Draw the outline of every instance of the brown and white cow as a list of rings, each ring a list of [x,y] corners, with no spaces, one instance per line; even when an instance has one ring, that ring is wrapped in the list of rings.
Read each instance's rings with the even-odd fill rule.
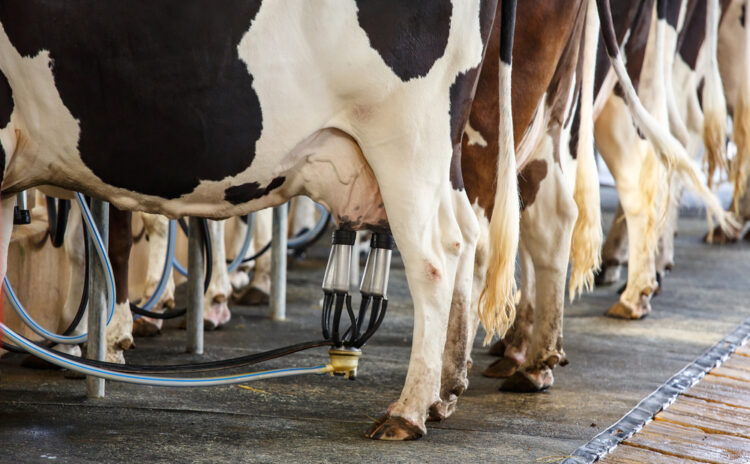
[[[670,125],[691,154],[698,154],[701,142],[706,148],[709,181],[713,177],[715,168],[727,165],[724,139],[726,112],[716,51],[720,9],[718,1],[671,2],[664,27],[669,46],[665,47],[665,70],[670,72],[665,81],[673,83],[674,92],[668,88],[665,95],[678,97],[673,101],[675,117],[670,110]],[[628,318],[638,318],[647,315],[650,310],[650,294],[658,289],[658,279],[673,267],[673,244],[677,223],[678,200],[681,195],[681,182],[673,177],[668,195],[672,200],[666,206],[666,219],[660,224],[663,228],[657,244],[654,238],[659,236],[654,232],[651,238],[635,237],[644,246],[628,246],[628,229],[633,229],[630,233],[642,233],[646,228],[636,220],[623,221],[623,208],[619,206],[603,249],[604,267],[596,283],[605,285],[618,279],[621,266],[630,256],[628,285],[625,291],[631,290],[631,295],[623,295],[619,303],[612,307],[610,315]],[[608,139],[606,134],[622,134],[615,129],[602,128],[604,145],[611,148],[610,156],[624,157],[623,151]],[[645,175],[637,172],[637,163],[624,164],[620,165],[621,179]],[[637,189],[628,189],[626,183],[618,186],[618,192],[624,191],[626,199],[637,198]],[[715,232],[718,237],[727,237],[723,230],[734,231],[734,226],[719,228]],[[735,22],[721,20],[723,30]],[[619,146],[632,149],[627,141]],[[618,124],[615,117],[608,120],[612,124]],[[631,276],[641,284],[631,284]],[[620,119],[620,125],[626,125],[627,121]],[[702,103],[698,100],[702,91]],[[649,47],[653,48],[653,42],[649,42]],[[657,279],[652,279],[655,271]]]
[[[562,349],[562,316],[568,263],[572,253],[573,264],[571,294],[590,284],[597,265],[601,232],[599,217],[598,183],[593,152],[591,104],[593,88],[593,55],[598,37],[598,22],[586,18],[589,1],[568,2],[530,1],[519,5],[514,54],[516,61],[513,72],[513,115],[521,201],[521,298],[515,323],[501,344],[504,357],[485,371],[485,376],[512,377],[503,384],[503,389],[533,391],[546,389],[553,383],[551,369],[565,359]],[[493,109],[498,103],[498,86],[493,77],[493,62],[486,61],[484,66],[463,144],[463,169],[466,188],[482,226],[475,267],[475,288],[480,287],[488,259],[486,226],[492,214],[494,190],[488,166],[498,153]],[[584,47],[586,37],[589,45],[588,62]],[[500,41],[491,39],[490,50]]]
[[[730,217],[721,211],[720,203],[701,180],[696,164],[690,160],[685,149],[666,133],[665,140],[670,140],[669,146],[655,146],[645,141],[631,123],[631,109],[622,98],[622,92],[611,93],[604,87],[597,96],[604,104],[596,122],[596,140],[602,156],[613,174],[621,204],[603,249],[604,268],[597,283],[605,283],[616,279],[619,274],[619,266],[628,259],[628,283],[618,302],[609,309],[608,315],[630,319],[643,317],[650,312],[650,298],[658,288],[656,275],[658,258],[661,271],[671,265],[673,232],[668,226],[662,238],[662,252],[657,256],[657,244],[665,225],[674,224],[676,211],[670,203],[679,191],[675,182],[677,173],[686,185],[698,193],[723,229],[731,229],[733,222]],[[656,17],[651,15],[652,1],[629,5],[631,30],[625,48],[628,53],[628,72],[636,79],[640,78],[639,92],[649,108],[665,127],[670,126],[682,139],[687,139],[687,131],[677,110],[678,105],[667,98],[670,93],[664,82],[672,80],[672,65],[677,45],[677,30],[686,24],[684,3],[658,0]],[[703,127],[704,140],[714,140],[709,145],[716,156],[721,156],[721,149],[716,142],[722,117],[710,111]],[[624,38],[627,28],[623,27],[619,32]],[[715,85],[706,85],[707,91],[716,89]],[[705,24],[705,11],[700,18]],[[623,234],[627,225],[627,240]],[[663,219],[671,215],[671,221]]]

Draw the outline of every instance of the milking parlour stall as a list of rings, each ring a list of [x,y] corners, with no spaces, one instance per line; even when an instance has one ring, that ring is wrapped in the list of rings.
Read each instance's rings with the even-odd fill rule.
[[[750,131],[750,37],[744,0],[0,0],[0,387],[0,463],[183,462],[750,463]]]

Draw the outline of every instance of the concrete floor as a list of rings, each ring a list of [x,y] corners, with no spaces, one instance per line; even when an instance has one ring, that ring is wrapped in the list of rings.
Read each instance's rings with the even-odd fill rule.
[[[677,242],[676,266],[653,305],[653,314],[645,320],[632,322],[605,318],[602,313],[616,300],[615,287],[599,289],[568,306],[565,315],[565,348],[571,364],[555,370],[555,385],[543,394],[511,394],[498,392],[498,381],[481,377],[480,371],[492,361],[477,339],[470,388],[459,403],[458,411],[445,423],[428,425],[428,433],[421,441],[405,443],[374,442],[363,438],[363,432],[398,396],[406,374],[412,327],[411,305],[400,261],[392,268],[389,312],[381,329],[365,349],[357,381],[323,376],[313,376],[256,382],[249,389],[238,386],[197,389],[142,387],[108,382],[106,399],[86,400],[84,382],[64,379],[61,372],[33,371],[19,367],[21,355],[6,355],[0,362],[0,462],[351,462],[476,462],[531,463],[557,462],[623,415],[649,393],[750,315],[747,277],[750,273],[750,243],[711,248],[700,241],[706,226],[701,217],[683,217]],[[205,335],[206,355],[199,359],[220,359],[319,338],[319,291],[327,249],[318,245],[303,262],[290,262],[288,321],[275,323],[265,318],[268,308],[234,307],[230,325]],[[182,363],[199,358],[184,354],[184,333],[171,324],[159,338],[137,340],[138,348],[126,354],[131,363]],[[327,361],[324,349],[318,349],[267,363],[264,367],[317,365]]]

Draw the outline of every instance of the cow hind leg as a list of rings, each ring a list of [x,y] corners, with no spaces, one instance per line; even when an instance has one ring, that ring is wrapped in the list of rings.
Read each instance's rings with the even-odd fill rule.
[[[566,279],[573,228],[579,212],[562,170],[550,157],[548,161],[551,173],[541,182],[535,202],[527,207],[521,217],[521,234],[533,264],[536,290],[531,345],[524,361],[517,371],[502,384],[501,390],[532,392],[545,390],[553,384],[552,369],[565,360],[562,344],[562,326]]]
[[[366,156],[380,185],[402,186],[381,191],[391,230],[403,260],[414,307],[414,323],[411,355],[405,384],[399,399],[389,407],[387,413],[370,427],[366,434],[369,438],[385,440],[408,440],[420,438],[426,431],[425,422],[430,408],[441,401],[440,392],[443,354],[457,268],[461,254],[473,259],[476,237],[466,244],[458,218],[472,217],[468,202],[456,202],[456,195],[449,183],[431,184],[432,179],[448,179],[449,163],[424,163],[416,156],[404,158],[403,153],[416,153],[415,148],[407,151],[397,150]],[[456,212],[454,208],[467,208],[468,212]],[[397,163],[392,154],[398,154],[401,160]],[[415,177],[411,173],[421,171],[423,175]],[[396,173],[392,167],[397,164],[401,167]],[[421,153],[432,153],[428,150]]]
[[[632,125],[631,119],[623,101],[618,97],[610,97],[596,124],[596,139],[602,155],[614,177],[619,197],[624,213],[627,227],[628,245],[628,274],[627,285],[618,302],[607,311],[608,316],[627,319],[639,319],[646,316],[651,310],[650,301],[652,295],[658,287],[656,278],[655,257],[659,228],[658,212],[659,196],[666,194],[656,190],[665,183],[660,177],[661,169],[655,155],[644,141],[639,138]]]
[[[483,375],[494,378],[506,378],[512,376],[525,361],[531,343],[534,319],[534,309],[536,294],[534,268],[531,256],[526,247],[530,244],[526,243],[527,237],[521,234],[520,238],[519,257],[521,268],[521,299],[517,308],[516,319],[506,335],[503,339],[495,343],[491,349],[491,353],[501,357],[483,371]]]
[[[472,346],[479,320],[477,311],[472,309],[475,302],[474,292],[482,290],[474,285],[475,281],[474,274],[476,246],[462,245],[455,280],[442,365],[440,401],[430,407],[430,419],[444,420],[454,412],[459,397],[469,387],[468,374]],[[454,194],[457,205],[456,209],[460,223],[464,244],[476,243],[478,234],[477,222],[464,192],[457,190]]]

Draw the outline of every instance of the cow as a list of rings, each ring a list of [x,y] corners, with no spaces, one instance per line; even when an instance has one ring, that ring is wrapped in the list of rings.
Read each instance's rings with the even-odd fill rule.
[[[271,262],[269,247],[271,240],[271,209],[255,212],[251,241],[245,253],[245,259],[260,253],[255,259],[239,266],[231,273],[226,264],[241,254],[248,227],[246,218],[235,217],[227,220],[210,222],[211,233],[210,242],[212,249],[212,270],[210,282],[204,296],[204,327],[208,330],[213,330],[229,322],[231,315],[228,304],[230,300],[242,305],[268,305],[271,286],[270,268]],[[146,301],[156,290],[162,277],[168,236],[168,219],[162,216],[139,213],[143,219],[148,248],[147,279],[143,289],[130,289],[131,297],[134,290],[141,292],[136,301]],[[289,220],[292,237],[312,229],[315,224],[315,204],[306,197],[297,197],[291,203]],[[144,316],[135,320],[133,329],[136,336],[153,336],[160,333],[164,320]],[[179,277],[172,272],[163,294],[153,307],[154,312],[161,313],[175,306],[174,298],[175,280]],[[186,241],[177,239],[175,255],[179,261],[185,262],[187,256]],[[130,249],[122,252],[130,255]]]
[[[587,1],[565,2],[531,1],[519,5],[514,53],[516,57],[512,81],[514,134],[521,205],[520,226],[521,296],[516,319],[507,336],[492,349],[504,356],[483,372],[490,377],[506,378],[500,389],[511,391],[542,391],[553,384],[552,368],[565,361],[562,345],[562,315],[569,258],[572,254],[571,295],[591,281],[597,264],[602,233],[599,217],[598,181],[593,150],[591,104],[593,92],[593,56],[598,36],[598,31]],[[498,155],[495,108],[500,100],[494,68],[489,60],[484,66],[463,143],[462,165],[467,193],[477,213],[481,228],[474,273],[475,288],[481,288],[484,269],[487,265],[487,228],[493,212],[492,171],[488,168]],[[492,56],[492,48],[499,46],[498,31],[493,31],[488,53]],[[587,58],[584,45],[588,45],[588,63]]]
[[[72,324],[81,304],[81,293],[86,287],[86,255],[82,219],[77,203],[73,201],[68,212],[64,213],[60,210],[60,215],[66,215],[65,228],[57,231],[58,235],[55,240],[59,243],[53,244],[52,232],[48,231],[47,236],[33,247],[27,250],[29,263],[34,263],[51,253],[57,244],[63,251],[63,256],[57,258],[56,266],[45,264],[44,272],[33,270],[21,279],[10,279],[17,295],[39,294],[28,301],[21,295],[21,302],[32,318],[43,326],[53,330],[58,327],[63,330]],[[124,363],[123,351],[133,347],[132,318],[126,293],[116,295],[116,303],[112,319],[106,329],[105,348],[105,358],[108,362]],[[37,221],[47,223],[49,208],[45,208],[46,198],[39,190],[35,191],[36,206],[32,211],[32,217]],[[69,336],[77,336],[87,333],[87,318],[85,313],[70,331]],[[37,368],[58,368],[38,358],[28,357],[21,365]],[[72,355],[81,356],[81,351],[79,345],[60,344],[52,346],[55,349]],[[117,260],[117,244],[113,242],[108,251],[113,263]],[[55,289],[50,280],[66,282],[66,288]],[[55,190],[55,194],[69,200],[73,198],[69,193]],[[35,286],[51,287],[47,292],[34,292]],[[112,231],[120,229],[123,225],[117,223],[115,218]],[[10,327],[16,329],[15,321],[9,320]],[[21,264],[16,260],[15,265]]]
[[[598,247],[600,242],[598,186],[592,184],[593,163],[585,153],[578,153],[578,170],[572,169],[564,162],[577,154],[575,148],[587,148],[579,118],[569,124],[551,124],[541,129],[534,126],[539,116],[539,96],[532,91],[550,84],[540,79],[544,72],[541,62],[551,67],[549,73],[571,73],[571,58],[560,58],[559,65],[554,54],[555,48],[577,43],[574,35],[567,43],[563,38],[574,29],[570,17],[579,7],[569,2],[564,5],[549,4],[539,5],[529,2],[519,9],[516,51],[520,56],[533,57],[535,53],[547,53],[554,58],[528,60],[536,66],[523,73],[524,62],[517,61],[516,69],[520,77],[513,80],[515,133],[519,136],[525,132],[524,141],[545,132],[553,140],[571,140],[570,148],[557,143],[537,148],[536,159],[523,161],[525,150],[522,146],[517,151],[517,162],[522,169],[519,181],[522,203],[520,263],[522,271],[522,289],[517,318],[508,335],[492,347],[491,353],[503,356],[483,372],[490,377],[507,378],[500,389],[514,391],[542,391],[553,384],[552,367],[567,362],[562,347],[562,315],[565,279],[568,262],[568,249],[572,255],[571,298],[580,287],[591,283],[591,272],[598,263]],[[493,148],[485,143],[483,122],[478,111],[472,113],[464,144],[464,177],[470,197],[480,211],[483,205],[482,188],[487,189],[487,183],[473,182],[486,172],[481,160],[492,155]],[[546,95],[546,109],[564,107],[568,92],[561,95]],[[474,107],[479,108],[486,100],[481,77]],[[600,74],[597,91],[601,94],[607,67]],[[476,268],[480,269],[482,243],[480,238]],[[544,158],[545,151],[553,153],[552,162]],[[546,47],[539,44],[539,37],[549,41]],[[546,33],[542,36],[537,32],[543,23]],[[607,91],[611,92],[614,82],[610,80]],[[585,217],[576,216],[577,211],[584,211]],[[647,31],[650,18],[644,20]],[[573,184],[576,190],[575,197],[571,192]],[[467,160],[475,166],[466,166]]]
[[[720,202],[700,179],[697,165],[687,156],[687,152],[673,136],[665,133],[665,140],[669,140],[669,146],[654,147],[645,142],[640,134],[632,126],[628,107],[622,98],[623,92],[617,89],[613,94],[599,92],[598,97],[603,103],[595,125],[597,145],[604,159],[614,176],[621,204],[603,249],[603,268],[597,283],[602,284],[617,278],[619,266],[625,259],[629,259],[629,274],[627,284],[619,300],[606,313],[611,316],[632,319],[642,318],[651,311],[650,299],[657,290],[656,252],[661,230],[669,221],[664,219],[670,214],[667,206],[676,195],[675,173],[679,175],[686,185],[698,193],[707,206],[709,213],[717,219],[722,229],[730,230],[735,224],[729,215],[722,211]],[[677,109],[676,102],[669,103],[666,81],[671,81],[672,58],[665,61],[664,56],[673,56],[677,41],[676,27],[680,21],[684,22],[683,3],[658,0],[656,4],[656,17],[651,16],[652,2],[629,3],[622,13],[622,26],[618,32],[621,37],[629,37],[625,48],[629,55],[627,72],[641,79],[640,92],[662,124],[670,127],[686,143],[687,130],[680,128],[681,114],[672,115]],[[668,269],[671,265],[671,246],[672,232],[668,231],[662,245],[663,252],[659,255],[660,269]],[[722,131],[714,127],[704,129],[705,140],[721,140],[715,134]],[[720,122],[722,117],[705,118],[708,123]],[[723,151],[713,143],[713,150],[715,157]],[[622,232],[626,224],[628,231],[628,241]],[[672,224],[676,219],[676,210],[672,208]],[[716,87],[707,85],[708,90]]]
[[[674,70],[666,78],[678,91],[667,90],[666,96],[678,95],[673,101],[675,117],[670,110],[670,126],[691,154],[697,153],[702,139],[706,148],[709,182],[717,166],[727,166],[724,144],[726,112],[719,71],[716,61],[716,44],[719,10],[719,2],[671,2],[669,12],[664,19],[669,40],[666,56],[672,58],[665,63],[665,70]],[[644,226],[636,220],[621,221],[624,215],[622,204],[618,208],[603,249],[604,266],[597,282],[599,286],[618,280],[621,266],[630,258],[628,283],[619,303],[612,307],[608,314],[629,319],[645,317],[650,311],[650,296],[657,292],[662,278],[673,266],[673,243],[676,227],[678,206],[677,201],[670,201],[667,205],[663,230],[660,237],[654,232],[649,239],[643,241]],[[667,195],[676,200],[681,196],[681,185],[675,178]],[[637,173],[633,171],[633,164],[620,164],[621,175],[634,179]],[[621,180],[617,191],[625,190],[624,198],[637,197],[628,192],[627,183]],[[628,236],[633,237],[633,232],[642,234],[634,238],[642,245],[628,247]],[[717,227],[716,235],[725,237],[724,230],[733,231],[734,227]],[[698,97],[702,85],[702,109]],[[617,145],[610,143],[609,147],[617,152]],[[631,212],[631,219],[639,215]],[[631,147],[626,141],[622,146]],[[631,280],[641,283],[632,285]],[[602,132],[606,134],[607,130],[602,127]],[[657,244],[653,237],[659,237]]]
[[[373,438],[404,439],[421,437],[429,407],[439,401],[441,364],[453,291],[471,296],[471,278],[456,281],[457,269],[473,265],[478,227],[472,208],[450,164],[458,156],[451,135],[464,129],[469,105],[456,105],[472,92],[496,8],[494,0],[454,2],[440,0],[416,2],[351,0],[327,2],[238,0],[224,3],[221,10],[205,0],[124,3],[110,0],[80,0],[54,3],[38,0],[3,0],[0,4],[0,128],[2,171],[0,217],[3,276],[15,193],[39,185],[53,185],[105,199],[118,209],[134,209],[176,217],[189,215],[220,219],[279,204],[300,193],[331,209],[335,217],[358,217],[359,221],[339,223],[339,228],[390,230],[402,254],[415,308],[413,349],[403,393],[367,434]],[[507,310],[518,234],[515,159],[511,156],[500,158],[490,244],[492,256],[506,258],[491,260],[483,296],[483,318],[489,335],[508,325]],[[504,2],[503,24],[513,25],[511,2]],[[512,155],[510,136],[503,134],[500,144]],[[505,25],[506,40],[512,42],[512,27]],[[511,45],[506,44],[504,58],[509,65]]]
[[[748,194],[748,174],[750,167],[750,32],[746,26],[745,16],[748,6],[746,0],[725,0],[723,5],[725,9],[719,30],[718,43],[718,62],[727,103],[727,109],[733,120],[732,138],[737,148],[737,154],[731,165],[731,180],[734,187],[732,210],[743,227],[738,228],[734,234],[727,234],[717,228],[706,235],[706,241],[714,243],[736,242],[750,219],[750,194]],[[746,233],[745,239],[750,238]]]

